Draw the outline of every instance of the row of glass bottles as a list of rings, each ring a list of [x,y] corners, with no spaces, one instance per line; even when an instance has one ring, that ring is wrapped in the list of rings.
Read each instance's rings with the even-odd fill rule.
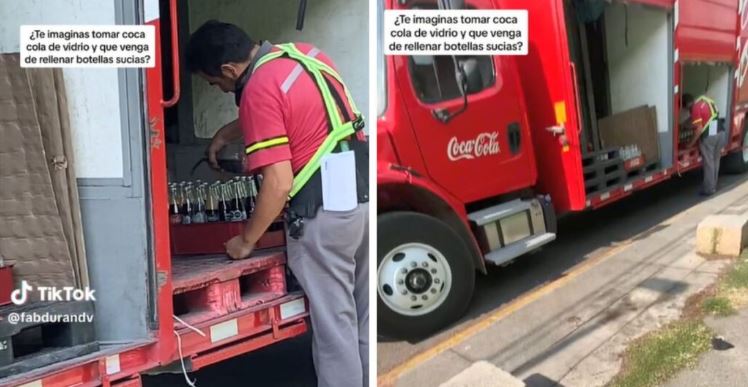
[[[169,184],[169,201],[170,224],[197,224],[213,222],[239,222],[248,219],[253,212],[258,191],[258,186],[261,182],[261,176],[240,176],[228,181],[217,181],[211,184],[198,180],[194,181],[184,181]]]
[[[630,145],[622,147],[620,150],[620,154],[622,159],[626,161],[632,159],[636,158],[642,155],[641,151],[637,144],[633,144],[635,145]]]

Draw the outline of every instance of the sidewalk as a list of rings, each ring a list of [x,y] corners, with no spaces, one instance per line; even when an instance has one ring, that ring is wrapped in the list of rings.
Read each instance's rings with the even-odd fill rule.
[[[748,309],[743,309],[736,315],[723,318],[713,318],[709,317],[705,319],[706,325],[713,329],[715,333],[734,346],[734,348],[720,351],[713,349],[702,355],[698,365],[693,369],[683,371],[676,377],[664,386],[669,387],[679,387],[683,386],[696,387],[740,387],[748,385]]]
[[[439,385],[449,381],[449,386],[458,386],[467,374],[462,372],[470,367],[487,370],[487,364],[510,373],[530,386],[560,385],[565,386],[604,386],[618,373],[621,365],[620,356],[631,341],[678,318],[687,299],[714,282],[718,274],[730,260],[706,260],[693,253],[696,227],[705,216],[719,213],[740,214],[748,212],[748,182],[743,182],[663,222],[621,246],[616,253],[574,275],[573,279],[507,316],[490,322],[486,328],[401,374],[395,386]],[[738,344],[738,339],[726,336],[727,340]],[[694,385],[690,382],[672,385]],[[727,356],[722,353],[712,356]]]

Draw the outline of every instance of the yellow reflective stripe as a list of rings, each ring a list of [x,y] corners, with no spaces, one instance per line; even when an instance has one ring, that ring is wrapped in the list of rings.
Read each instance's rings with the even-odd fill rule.
[[[716,107],[716,102],[711,99],[705,96],[700,96],[696,101],[705,101],[708,105],[710,109],[711,116],[710,117],[700,130],[699,135],[703,134],[708,128],[712,121],[718,118],[718,110]],[[694,124],[698,123],[695,119]],[[698,121],[702,121],[700,118]]]
[[[352,98],[348,89],[338,73],[328,65],[318,59],[314,58],[302,53],[293,43],[276,45],[280,51],[269,54],[260,59],[255,66],[255,70],[269,61],[285,55],[295,60],[304,67],[313,78],[321,93],[327,114],[331,124],[330,131],[323,142],[315,152],[312,157],[294,178],[291,192],[289,194],[289,198],[293,198],[308,182],[320,167],[322,157],[332,152],[338,144],[347,137],[353,135],[356,131],[353,121],[344,123],[338,111],[338,107],[333,97],[329,86],[324,77],[323,72],[328,74],[334,79],[340,83],[344,90],[350,107],[357,119],[362,118]],[[268,140],[250,145],[246,150],[246,154],[265,148],[288,142],[287,136]]]
[[[337,110],[337,106],[334,100],[327,84],[317,63],[319,61],[313,58],[310,58],[299,51],[292,42],[281,46],[280,46],[291,57],[296,59],[311,72],[322,94],[326,109],[333,128],[335,128],[343,124],[340,116]]]
[[[281,56],[285,53],[289,54],[289,57],[293,52],[296,58],[304,62],[304,66],[308,69],[310,64],[313,64],[318,70],[326,72],[341,84],[343,88],[351,109],[356,116],[360,116],[361,114],[351,95],[350,91],[337,72],[327,64],[316,58],[310,57],[303,53],[292,43],[275,45],[282,51],[273,52],[260,58],[255,66],[255,70],[267,62]],[[328,111],[328,113],[332,113],[332,111]]]
[[[279,145],[285,144],[289,142],[288,136],[281,136],[283,137],[278,137],[270,139],[263,141],[257,142],[246,147],[245,152],[246,154],[250,154],[259,150]]]
[[[320,167],[321,158],[325,155],[331,153],[338,142],[355,133],[352,121],[344,125],[336,131],[329,134],[311,158],[298,174],[294,178],[292,188],[289,194],[290,199],[297,194]]]
[[[279,52],[275,52],[269,53],[260,58],[255,65],[254,69],[252,70],[253,72],[257,70],[260,66],[271,60],[275,59],[283,55],[285,53],[282,51],[277,51]]]
[[[342,85],[345,94],[347,98],[352,111],[353,111],[354,115],[361,115],[351,95],[349,90],[339,73],[330,66],[317,58],[310,57],[304,54],[292,43],[289,43],[285,45],[280,45],[285,47],[296,54],[296,56],[308,61],[315,65],[320,70],[330,75],[338,82]]]

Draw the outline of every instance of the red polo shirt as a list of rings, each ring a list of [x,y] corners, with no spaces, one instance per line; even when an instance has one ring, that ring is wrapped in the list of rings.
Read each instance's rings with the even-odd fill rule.
[[[691,112],[691,118],[697,134],[701,133],[703,128],[709,121],[712,116],[712,111],[710,106],[708,102],[704,100],[698,100],[692,105]]]
[[[239,111],[239,118],[247,148],[257,144],[273,144],[268,146],[263,146],[247,154],[246,171],[256,172],[263,167],[290,159],[294,174],[298,173],[314,154],[328,134],[328,120],[322,97],[313,79],[296,61],[286,58],[278,58],[265,63],[255,70],[246,84],[241,97]],[[326,55],[311,45],[297,42],[296,47],[303,53],[313,56],[335,69],[334,64]],[[328,76],[344,101],[351,117],[353,117],[342,86],[336,81]]]

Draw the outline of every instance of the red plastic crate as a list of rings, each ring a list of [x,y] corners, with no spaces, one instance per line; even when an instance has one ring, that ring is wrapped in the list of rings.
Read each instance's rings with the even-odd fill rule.
[[[630,171],[638,169],[644,167],[644,159],[642,156],[638,156],[624,162],[624,168],[626,171]]]
[[[14,288],[14,284],[12,272],[12,265],[0,267],[0,305],[5,305],[11,303],[11,294]]]
[[[219,254],[226,253],[224,243],[233,237],[242,233],[244,226],[244,222],[217,222],[209,223],[183,225],[181,224],[171,225],[171,241],[172,253],[176,255]],[[256,244],[255,249],[261,249],[285,246],[285,232],[284,223],[280,220],[273,223],[267,231]]]

